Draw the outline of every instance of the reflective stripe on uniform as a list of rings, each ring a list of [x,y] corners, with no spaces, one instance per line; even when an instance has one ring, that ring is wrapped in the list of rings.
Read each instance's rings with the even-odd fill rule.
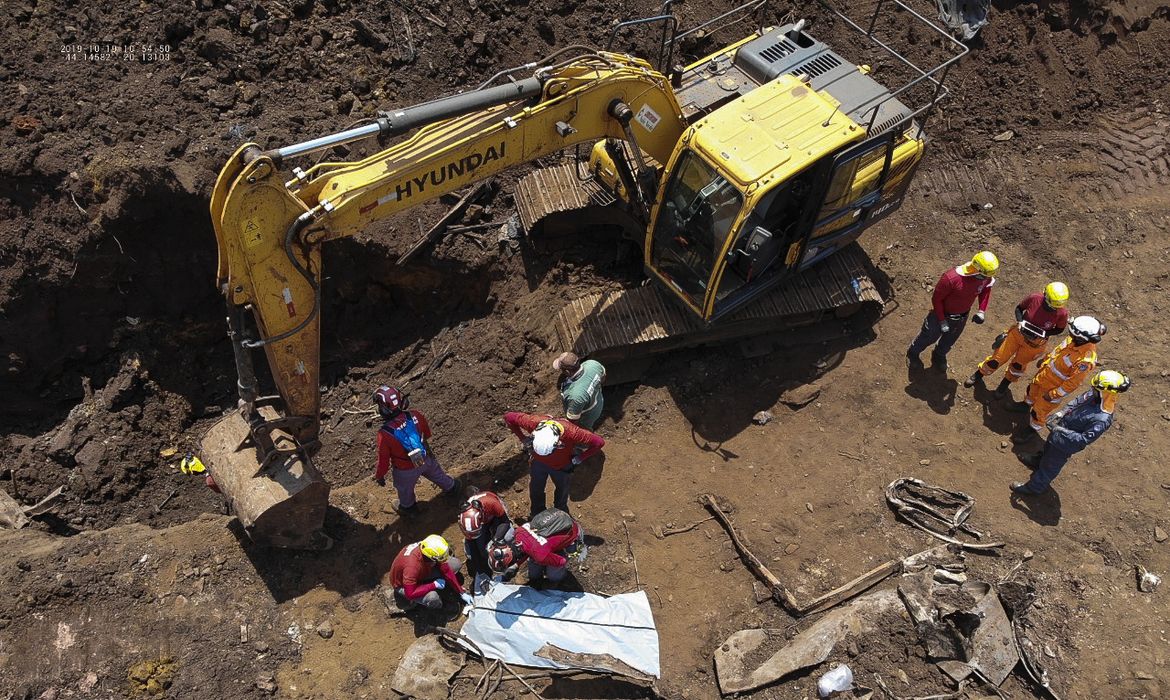
[[[1054,375],[1058,377],[1062,380],[1067,381],[1069,378],[1054,367],[1050,366],[1049,369]]]

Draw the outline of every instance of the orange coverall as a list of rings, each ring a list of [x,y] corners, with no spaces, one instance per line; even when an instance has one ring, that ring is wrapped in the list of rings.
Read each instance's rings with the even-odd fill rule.
[[[1006,363],[1005,380],[1014,383],[1021,378],[1027,365],[1044,353],[1047,343],[1046,338],[1037,338],[1033,339],[1026,337],[1016,324],[1007,329],[1005,339],[993,352],[979,364],[978,371],[984,377],[989,376]]]
[[[1048,416],[1070,392],[1074,391],[1082,382],[1084,378],[1094,370],[1098,361],[1095,343],[1087,343],[1079,346],[1075,345],[1072,338],[1068,337],[1045,357],[1039,370],[1028,386],[1026,402],[1032,407],[1030,417],[1031,427],[1038,431],[1043,427]]]

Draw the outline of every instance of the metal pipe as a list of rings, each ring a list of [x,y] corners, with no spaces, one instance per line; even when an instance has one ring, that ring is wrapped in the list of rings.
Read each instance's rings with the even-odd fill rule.
[[[381,112],[374,123],[267,152],[278,165],[283,158],[296,156],[375,135],[397,135],[442,120],[461,116],[484,109],[537,96],[543,92],[543,80],[535,77],[523,80],[451,96],[390,112]]]

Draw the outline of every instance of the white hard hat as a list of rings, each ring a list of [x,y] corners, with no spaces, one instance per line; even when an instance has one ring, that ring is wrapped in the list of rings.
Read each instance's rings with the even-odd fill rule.
[[[555,428],[550,424],[544,423],[534,431],[532,435],[533,441],[533,448],[536,454],[542,456],[548,456],[553,452],[559,439],[559,435]]]
[[[1090,316],[1078,316],[1071,321],[1070,328],[1070,334],[1076,337],[1092,342],[1100,342],[1101,338],[1106,332],[1105,324]]]

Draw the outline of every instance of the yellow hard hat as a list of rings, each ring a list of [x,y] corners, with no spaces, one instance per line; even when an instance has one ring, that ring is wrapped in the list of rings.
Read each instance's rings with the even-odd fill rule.
[[[1070,294],[1067,285],[1061,282],[1051,282],[1044,288],[1044,297],[1048,305],[1053,308],[1062,308],[1067,304]]]
[[[446,561],[449,557],[449,544],[441,535],[428,535],[421,543],[421,549],[424,556],[433,561],[441,563]]]
[[[1099,390],[1117,393],[1124,392],[1130,387],[1131,383],[1130,379],[1121,372],[1113,370],[1104,370],[1097,373],[1091,380],[1091,385]]]
[[[976,254],[971,261],[971,265],[978,270],[981,275],[992,276],[999,268],[1000,264],[996,255],[989,251],[983,251]]]
[[[183,474],[203,474],[206,470],[205,465],[195,456],[191,454],[187,454],[181,461],[180,465],[180,469]]]

